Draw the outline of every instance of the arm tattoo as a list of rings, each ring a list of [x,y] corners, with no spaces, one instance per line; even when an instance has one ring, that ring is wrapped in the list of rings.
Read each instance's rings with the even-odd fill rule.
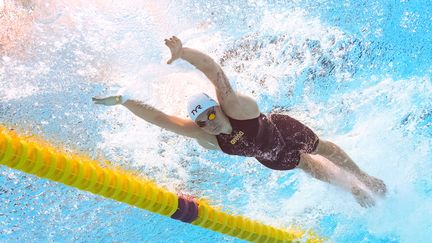
[[[233,90],[230,84],[228,79],[225,74],[222,70],[221,70],[217,72],[217,81],[218,87],[221,93],[224,97],[228,96],[233,93]]]
[[[150,111],[158,111],[157,109],[150,105],[146,104],[142,102],[137,103],[143,108],[144,108]]]

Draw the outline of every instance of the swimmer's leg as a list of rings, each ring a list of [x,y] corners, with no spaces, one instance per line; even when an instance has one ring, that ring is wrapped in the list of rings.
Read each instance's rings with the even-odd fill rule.
[[[300,157],[300,162],[298,167],[315,178],[332,184],[338,186],[347,191],[351,192],[359,204],[363,207],[369,207],[374,206],[375,202],[374,200],[364,188],[362,187],[363,185],[357,178],[329,161],[324,159],[320,159],[316,156],[304,153]]]
[[[383,197],[386,194],[387,190],[385,183],[381,180],[369,175],[365,172],[361,170],[345,152],[339,147],[335,144],[329,141],[325,141],[320,139],[317,147],[314,153],[323,156],[338,166],[346,170],[355,174],[359,180],[360,180],[373,192]]]

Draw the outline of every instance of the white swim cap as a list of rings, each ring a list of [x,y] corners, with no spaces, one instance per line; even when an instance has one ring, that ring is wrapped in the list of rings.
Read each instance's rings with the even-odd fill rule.
[[[198,116],[206,110],[211,107],[218,106],[218,103],[214,100],[204,93],[200,93],[191,97],[188,102],[187,106],[189,117],[194,121],[196,120]]]

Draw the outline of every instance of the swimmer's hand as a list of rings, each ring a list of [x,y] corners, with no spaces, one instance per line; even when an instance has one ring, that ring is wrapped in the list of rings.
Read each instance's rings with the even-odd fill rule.
[[[93,97],[92,100],[95,104],[101,104],[107,106],[112,106],[116,105],[121,104],[123,103],[122,96],[118,95],[119,96],[100,97]]]
[[[169,40],[167,39],[165,39],[165,45],[166,45],[170,48],[171,54],[171,59],[167,61],[167,64],[170,64],[181,57],[183,50],[182,44],[180,40],[176,36],[172,36]]]

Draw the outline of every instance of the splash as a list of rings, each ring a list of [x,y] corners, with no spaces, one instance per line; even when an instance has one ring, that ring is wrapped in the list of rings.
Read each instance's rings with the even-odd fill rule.
[[[97,158],[102,155],[124,167],[137,171],[172,190],[204,197],[223,208],[276,226],[296,224],[317,229],[334,242],[371,241],[426,241],[430,235],[431,167],[431,98],[430,64],[423,62],[431,48],[423,42],[418,33],[429,27],[417,8],[389,16],[384,3],[334,3],[330,1],[293,1],[289,2],[235,1],[223,5],[212,2],[162,2],[157,5],[144,1],[54,1],[0,1],[1,20],[0,97],[0,121],[23,130],[29,130],[53,142],[62,141],[65,147]],[[185,139],[146,123],[120,107],[110,108],[95,106],[91,103],[91,96],[130,92],[132,97],[143,101],[169,114],[186,117],[186,98],[193,93],[204,91],[214,95],[213,88],[204,76],[187,64],[178,62],[170,66],[164,64],[170,54],[163,44],[163,38],[177,34],[187,46],[204,51],[219,62],[238,91],[256,98],[262,111],[269,112],[276,109],[287,113],[315,130],[320,137],[336,142],[367,172],[384,180],[389,188],[389,195],[370,211],[360,208],[350,194],[312,179],[300,171],[278,172],[265,169],[254,159],[228,156],[200,148],[193,140]],[[55,239],[67,236],[81,240],[82,235],[89,235],[89,241],[106,237],[116,240],[128,239],[140,241],[151,239],[179,241],[177,237],[191,241],[186,229],[149,215],[83,194],[2,169],[2,202],[10,208],[2,212],[8,219],[0,230],[7,237],[20,236],[22,240],[35,239]],[[193,230],[191,235],[201,235],[204,241],[230,241],[222,237]],[[26,222],[41,221],[61,223],[29,226]],[[370,15],[359,16],[370,7]],[[163,225],[151,229],[147,225]]]

